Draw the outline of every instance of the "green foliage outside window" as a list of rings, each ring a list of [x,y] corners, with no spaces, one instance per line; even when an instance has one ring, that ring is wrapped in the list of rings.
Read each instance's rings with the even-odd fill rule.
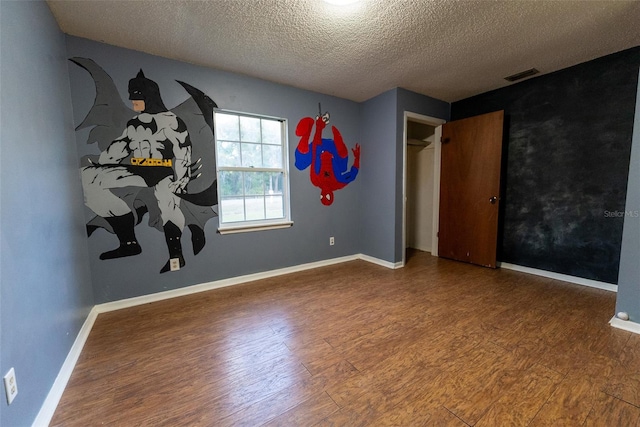
[[[234,113],[216,112],[215,123],[221,224],[237,222],[282,219],[286,218],[284,178],[285,174],[284,165],[285,151],[283,133],[284,129],[283,120],[249,116]]]

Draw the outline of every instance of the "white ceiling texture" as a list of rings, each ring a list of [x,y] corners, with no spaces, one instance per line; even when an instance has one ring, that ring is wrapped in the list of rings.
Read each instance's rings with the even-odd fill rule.
[[[506,1],[400,0],[363,0],[349,6],[334,6],[319,0],[221,0],[199,1],[166,0],[82,1],[47,0],[62,30],[68,34],[186,62],[243,74],[357,101],[363,101],[397,86],[450,102],[508,85],[503,77],[533,68],[545,74],[602,56],[640,45],[640,1],[539,1],[517,0]]]

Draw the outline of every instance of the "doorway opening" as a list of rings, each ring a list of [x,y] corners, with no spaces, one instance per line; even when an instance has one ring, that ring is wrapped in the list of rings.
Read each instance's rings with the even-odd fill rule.
[[[440,149],[441,125],[446,121],[405,111],[404,119],[403,178],[403,189],[402,266],[406,264],[408,258],[417,251],[428,252],[437,257],[437,241],[440,175]]]

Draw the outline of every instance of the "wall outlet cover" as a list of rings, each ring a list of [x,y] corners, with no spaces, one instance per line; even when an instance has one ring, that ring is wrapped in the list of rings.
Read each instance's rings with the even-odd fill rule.
[[[7,400],[8,405],[9,403],[10,405],[18,393],[17,384],[14,368],[12,367],[7,373],[4,377],[4,382]]]
[[[170,270],[172,271],[176,271],[180,270],[180,262],[179,258],[174,258],[170,259]]]

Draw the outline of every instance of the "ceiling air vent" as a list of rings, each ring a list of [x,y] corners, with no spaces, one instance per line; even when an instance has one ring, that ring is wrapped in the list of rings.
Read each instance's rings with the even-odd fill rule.
[[[519,80],[538,74],[540,72],[536,69],[534,68],[528,70],[517,73],[510,76],[505,77],[504,79],[510,82],[513,82]]]

